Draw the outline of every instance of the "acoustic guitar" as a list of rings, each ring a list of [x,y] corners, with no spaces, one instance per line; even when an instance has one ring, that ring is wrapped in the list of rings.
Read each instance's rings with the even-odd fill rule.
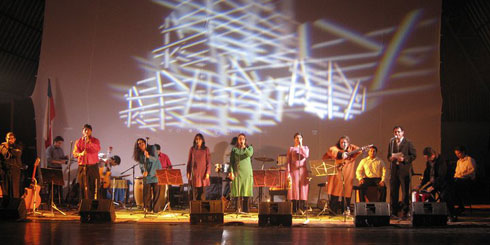
[[[355,150],[348,152],[346,152],[347,156],[347,158],[349,158],[355,154],[361,151],[363,151],[373,146],[373,144],[368,144],[370,145],[363,146]],[[345,159],[338,163],[337,167],[340,171],[346,163],[345,160]]]
[[[25,188],[25,192],[23,196],[23,197],[25,201],[27,211],[28,210],[33,210],[37,209],[40,205],[41,203],[41,199],[40,194],[41,186],[38,185],[35,176],[36,171],[38,166],[40,162],[40,158],[37,158],[34,164],[34,169],[32,175],[32,181],[31,185],[27,188]]]

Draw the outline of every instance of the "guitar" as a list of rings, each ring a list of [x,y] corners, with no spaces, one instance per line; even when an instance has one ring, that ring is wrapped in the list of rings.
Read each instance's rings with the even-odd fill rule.
[[[23,197],[25,201],[27,211],[28,210],[34,210],[38,208],[40,206],[41,202],[40,192],[41,188],[42,187],[37,184],[37,181],[35,177],[36,169],[40,162],[40,158],[37,158],[34,164],[34,168],[32,176],[32,182],[30,186],[31,187],[26,188]]]
[[[347,156],[346,160],[348,158],[349,158],[357,153],[373,146],[373,144],[368,144],[370,145],[363,146],[355,150],[349,152],[345,152]],[[342,169],[345,164],[346,164],[345,159],[343,159],[342,162],[338,163],[337,167],[340,171]]]

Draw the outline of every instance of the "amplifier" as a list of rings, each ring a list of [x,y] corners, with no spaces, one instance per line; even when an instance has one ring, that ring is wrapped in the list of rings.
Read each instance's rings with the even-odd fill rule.
[[[354,222],[356,227],[375,226],[388,226],[390,223],[390,207],[389,203],[381,202],[372,202],[368,203],[364,202],[354,203],[354,209],[355,215]]]
[[[443,226],[447,224],[447,217],[448,215],[446,203],[442,202],[413,202],[411,206],[411,216],[412,226]]]
[[[190,201],[190,224],[207,223],[216,223],[223,224],[224,220],[224,205],[222,200],[205,200],[201,201]]]
[[[292,203],[290,200],[285,202],[264,202],[260,203],[259,208],[259,216],[258,222],[259,226],[264,226],[268,224],[272,225],[276,225],[291,226],[292,224]]]
[[[112,200],[108,199],[93,200],[89,199],[83,199],[80,205],[80,212],[79,210],[80,218],[81,223],[107,223],[114,222],[116,217],[115,213],[115,209]]]
[[[22,220],[26,219],[27,214],[25,202],[23,198],[0,198],[0,220]]]

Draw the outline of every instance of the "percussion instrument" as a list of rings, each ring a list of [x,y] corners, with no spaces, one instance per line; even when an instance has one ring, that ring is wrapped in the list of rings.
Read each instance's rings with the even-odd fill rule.
[[[138,207],[142,207],[144,206],[143,199],[143,177],[137,177],[139,178],[135,178],[134,189],[134,197],[136,204]]]
[[[286,165],[287,163],[287,155],[278,155],[277,160],[277,165]]]

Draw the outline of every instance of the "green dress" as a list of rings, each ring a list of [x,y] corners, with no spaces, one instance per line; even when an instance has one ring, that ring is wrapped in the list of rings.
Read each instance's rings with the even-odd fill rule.
[[[253,154],[253,146],[249,146],[243,149],[240,149],[236,147],[233,147],[230,156],[230,170],[234,175],[234,180],[232,181],[231,194],[232,197],[238,197],[240,196],[245,197],[249,197],[253,196],[253,173],[251,161],[251,158]]]

